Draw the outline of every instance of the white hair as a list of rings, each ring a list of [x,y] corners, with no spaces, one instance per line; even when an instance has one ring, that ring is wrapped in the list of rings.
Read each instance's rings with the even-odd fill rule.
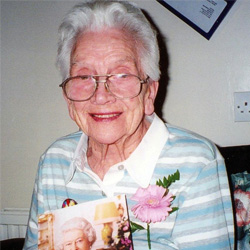
[[[93,244],[96,240],[96,234],[95,230],[89,221],[81,217],[75,217],[67,221],[63,224],[61,229],[62,234],[70,231],[74,229],[78,229],[83,231],[84,235],[87,237],[88,241],[92,247]],[[60,246],[61,248],[62,250],[62,246]]]
[[[88,31],[99,31],[105,28],[116,28],[127,32],[132,35],[133,39],[134,39],[140,62],[142,71],[152,79],[156,81],[159,80],[160,75],[159,62],[159,50],[156,32],[144,15],[141,10],[133,4],[126,1],[100,0],[87,0],[82,3],[77,5],[67,14],[59,28],[59,38],[57,60],[57,65],[64,80],[69,77],[70,69],[70,60],[72,51],[77,41],[78,36]]]

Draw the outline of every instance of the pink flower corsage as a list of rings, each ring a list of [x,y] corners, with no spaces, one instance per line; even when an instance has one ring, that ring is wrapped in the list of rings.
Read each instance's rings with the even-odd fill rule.
[[[150,223],[154,223],[164,221],[170,214],[179,209],[176,207],[171,207],[172,202],[175,198],[169,191],[169,186],[175,181],[180,179],[180,174],[178,170],[174,174],[169,176],[168,178],[164,177],[163,180],[158,180],[155,185],[150,185],[146,188],[138,188],[135,194],[130,198],[138,203],[131,208],[131,210],[136,217],[143,222],[147,223],[147,234],[148,246],[151,250],[150,231]],[[145,229],[144,227],[131,221],[131,228],[132,232]]]

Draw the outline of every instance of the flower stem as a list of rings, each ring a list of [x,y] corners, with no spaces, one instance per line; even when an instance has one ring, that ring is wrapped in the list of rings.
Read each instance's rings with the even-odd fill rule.
[[[147,224],[147,236],[148,244],[148,248],[151,249],[151,245],[150,234],[150,226],[151,225]]]

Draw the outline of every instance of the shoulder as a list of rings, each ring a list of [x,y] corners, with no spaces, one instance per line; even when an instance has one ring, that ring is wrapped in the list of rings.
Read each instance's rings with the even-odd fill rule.
[[[74,150],[76,147],[79,141],[82,134],[82,131],[78,131],[73,133],[62,137],[58,139],[54,142],[48,147],[47,151],[50,151],[56,148],[60,148],[62,149],[64,148],[69,150],[72,149]]]
[[[50,157],[62,157],[60,156],[68,157],[72,157],[75,151],[81,137],[82,133],[82,131],[78,131],[73,133],[62,137],[53,142],[46,150],[41,157],[41,159],[42,159]]]
[[[168,146],[171,149],[183,154],[195,155],[197,156],[201,155],[205,156],[211,160],[216,159],[219,154],[217,148],[213,142],[206,138],[196,133],[183,128],[167,124],[166,125],[166,126],[169,132],[169,137],[167,142]]]
[[[64,146],[77,145],[79,141],[82,134],[82,131],[78,131],[73,133],[72,133],[68,135],[62,137],[58,139],[53,143],[51,145],[49,148],[51,148],[59,146]]]

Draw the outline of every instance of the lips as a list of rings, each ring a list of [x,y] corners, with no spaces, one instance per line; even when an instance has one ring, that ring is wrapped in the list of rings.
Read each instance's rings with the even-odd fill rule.
[[[118,118],[122,113],[120,112],[117,112],[113,113],[91,113],[90,116],[96,121],[101,121],[105,122],[112,121]]]

